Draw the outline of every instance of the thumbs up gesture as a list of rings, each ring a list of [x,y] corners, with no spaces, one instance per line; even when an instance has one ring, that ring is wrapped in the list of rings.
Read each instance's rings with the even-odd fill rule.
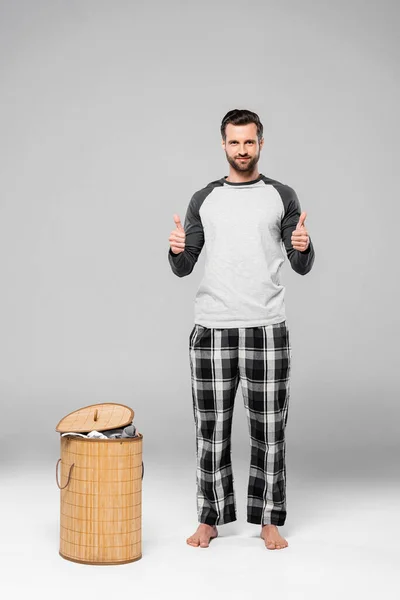
[[[175,213],[173,217],[176,227],[171,233],[169,239],[171,251],[175,254],[178,254],[183,252],[185,248],[185,232],[178,215]]]
[[[307,214],[306,212],[302,212],[301,214],[295,230],[292,233],[291,240],[293,248],[300,251],[304,251],[308,249],[309,243],[309,238],[308,233],[304,224]]]

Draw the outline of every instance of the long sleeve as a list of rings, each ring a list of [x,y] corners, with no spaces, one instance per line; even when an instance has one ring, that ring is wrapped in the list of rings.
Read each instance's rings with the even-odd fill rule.
[[[179,277],[183,277],[191,273],[198,259],[200,253],[204,244],[204,234],[203,227],[199,213],[199,208],[205,196],[203,189],[193,195],[189,203],[186,213],[184,223],[184,230],[186,235],[185,240],[185,248],[183,252],[176,254],[175,255],[169,247],[168,258],[173,273]]]
[[[281,234],[283,243],[285,247],[288,258],[291,264],[292,269],[299,274],[304,275],[310,271],[313,265],[315,257],[314,247],[311,240],[311,236],[309,236],[309,245],[306,251],[302,252],[293,248],[291,240],[292,232],[295,230],[301,214],[301,205],[295,192],[291,187],[284,185],[277,188],[281,196],[285,208],[285,212],[281,222]]]

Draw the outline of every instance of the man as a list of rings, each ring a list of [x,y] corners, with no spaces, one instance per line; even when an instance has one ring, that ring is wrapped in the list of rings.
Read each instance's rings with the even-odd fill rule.
[[[299,200],[291,187],[259,173],[257,166],[264,142],[263,127],[257,114],[251,111],[235,109],[226,114],[221,125],[222,144],[229,164],[229,175],[211,182],[193,195],[188,206],[183,227],[178,215],[173,215],[176,227],[170,234],[168,257],[173,273],[180,277],[190,275],[204,244],[206,248],[205,273],[196,295],[194,326],[189,337],[190,363],[193,407],[196,430],[198,529],[186,542],[192,546],[208,547],[210,540],[218,536],[217,526],[236,520],[236,506],[231,459],[231,431],[234,401],[240,379],[249,428],[251,452],[247,505],[247,522],[261,524],[260,536],[269,550],[288,547],[288,541],[279,534],[278,527],[284,525],[286,518],[286,492],[285,437],[290,391],[291,348],[284,304],[285,287],[280,283],[280,269],[285,259],[283,247],[294,270],[302,276],[311,270],[314,260],[314,249],[305,225],[306,212],[301,212]]]

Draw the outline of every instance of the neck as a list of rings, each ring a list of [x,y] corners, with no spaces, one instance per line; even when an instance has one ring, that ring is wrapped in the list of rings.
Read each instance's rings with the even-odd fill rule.
[[[231,167],[229,171],[229,174],[226,180],[233,183],[238,183],[255,180],[259,175],[258,168],[256,167],[251,171],[243,173],[235,170]]]

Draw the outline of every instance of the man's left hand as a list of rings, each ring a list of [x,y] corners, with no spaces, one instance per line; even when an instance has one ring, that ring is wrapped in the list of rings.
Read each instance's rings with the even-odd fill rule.
[[[308,233],[304,224],[307,214],[306,212],[302,212],[295,230],[292,233],[291,240],[293,248],[300,251],[304,252],[308,248],[309,244],[309,238]]]

